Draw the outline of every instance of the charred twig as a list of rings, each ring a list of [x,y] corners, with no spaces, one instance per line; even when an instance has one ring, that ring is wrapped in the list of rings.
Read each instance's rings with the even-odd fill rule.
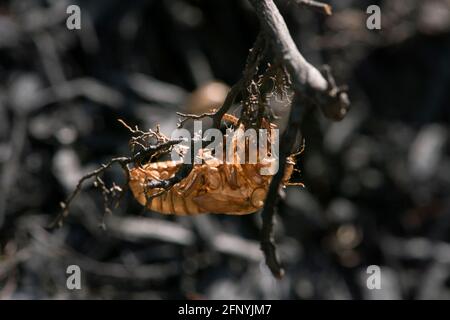
[[[294,0],[297,4],[308,7],[318,12],[329,16],[332,15],[332,9],[331,5],[322,2],[310,0]]]
[[[79,180],[75,189],[68,197],[65,201],[60,203],[62,211],[51,224],[49,227],[51,229],[58,226],[61,226],[64,220],[69,214],[69,208],[71,203],[81,190],[84,183],[91,178],[96,178],[97,183],[103,180],[98,180],[100,175],[101,175],[109,168],[116,164],[120,165],[125,172],[128,173],[128,165],[134,163],[140,163],[145,158],[150,157],[154,154],[162,151],[163,150],[169,150],[172,146],[181,142],[181,140],[170,140],[165,142],[145,147],[129,157],[120,157],[114,158],[105,164],[103,164],[95,170],[85,175]],[[111,190],[101,183],[100,184],[105,197],[105,190]],[[125,189],[117,186],[112,186],[121,190]],[[108,206],[104,208],[108,211]],[[139,129],[131,129],[135,131]]]
[[[251,0],[261,24],[261,30],[249,55],[241,79],[232,86],[222,106],[217,110],[199,115],[178,113],[182,118],[177,126],[182,127],[188,119],[200,119],[209,116],[213,121],[213,127],[219,128],[223,118],[239,97],[243,108],[239,122],[245,125],[260,126],[265,113],[267,98],[272,92],[283,90],[285,86],[291,85],[294,93],[294,101],[290,112],[288,128],[283,134],[279,160],[279,169],[270,184],[262,214],[263,223],[262,230],[261,247],[266,259],[267,264],[274,275],[279,278],[283,275],[283,271],[277,259],[273,237],[274,214],[279,195],[279,190],[284,174],[287,159],[293,149],[306,108],[312,105],[319,107],[326,117],[336,120],[342,119],[348,111],[349,105],[348,97],[343,88],[337,86],[328,67],[322,73],[308,62],[300,53],[290,35],[284,20],[272,0]],[[62,219],[68,212],[68,206],[75,196],[81,190],[81,186],[88,178],[97,177],[116,162],[126,170],[129,163],[139,165],[150,157],[169,151],[173,145],[180,142],[163,137],[158,130],[144,132],[136,128],[134,129],[124,124],[134,136],[130,142],[133,153],[132,157],[115,158],[105,165],[82,178],[64,205]],[[193,169],[193,159],[196,155],[191,152],[191,162],[182,164],[173,176],[164,180],[151,180],[146,182],[146,188],[159,189],[163,193],[187,177]],[[263,75],[259,74],[259,68],[269,49],[273,52],[272,63],[264,70]],[[322,9],[329,15],[332,9],[324,4],[312,1],[299,1],[300,4]],[[156,138],[157,145],[147,146],[149,138]],[[272,80],[275,88],[266,88]],[[135,146],[139,151],[134,152]],[[108,190],[104,185],[103,191]]]
[[[223,117],[233,104],[236,98],[240,92],[244,83],[242,79],[241,79],[234,85],[231,88],[221,108],[216,111],[212,118],[213,118],[213,125],[216,129],[220,127],[220,123]]]
[[[160,132],[159,127],[155,131],[150,129],[147,131],[140,130],[137,126],[133,128],[120,119],[117,120],[134,135],[130,140],[130,144],[133,154],[131,157],[122,157],[114,158],[106,164],[82,177],[79,181],[75,189],[70,195],[66,201],[61,204],[63,211],[50,226],[50,229],[58,225],[60,226],[67,215],[70,204],[74,198],[81,190],[82,184],[89,179],[95,177],[97,186],[101,188],[104,199],[105,209],[105,214],[110,211],[107,201],[110,194],[115,193],[119,190],[119,198],[122,194],[124,189],[115,185],[111,188],[107,188],[103,181],[98,177],[106,170],[116,163],[120,165],[128,175],[128,165],[132,163],[136,165],[140,165],[144,159],[150,159],[157,155],[169,152],[172,147],[183,141],[179,139],[170,140]],[[189,164],[183,164],[178,172],[172,177],[166,180],[149,181],[147,188],[160,188],[162,193],[188,176],[193,166]],[[142,143],[149,137],[157,138],[157,144],[147,146]],[[140,151],[134,152],[136,146],[140,147]]]
[[[305,111],[305,106],[299,104],[301,103],[299,96],[295,96],[291,109],[287,128],[284,132],[282,138],[283,144],[281,144],[279,158],[280,159],[278,171],[274,176],[270,185],[262,212],[262,217],[263,223],[261,233],[261,248],[263,251],[266,258],[266,263],[274,275],[279,278],[283,276],[283,271],[277,259],[275,247],[273,240],[273,230],[275,207],[279,199],[279,189],[284,175],[287,157],[290,155],[294,147],[296,138],[299,132],[301,123],[306,110]]]
[[[247,58],[246,66],[243,72],[242,78],[233,85],[228,93],[222,106],[218,110],[211,112],[198,115],[177,113],[184,118],[179,121],[178,127],[180,127],[189,119],[200,119],[206,117],[212,118],[214,128],[219,128],[223,117],[232,106],[239,94],[242,94],[249,86],[249,84],[257,73],[259,65],[266,49],[267,49],[267,43],[261,32],[257,37],[257,38]]]
[[[219,128],[223,117],[232,106],[239,94],[241,94],[245,88],[245,85],[253,78],[257,71],[262,56],[262,52],[265,50],[266,42],[262,34],[259,34],[252,49],[247,59],[247,63],[243,73],[243,77],[233,85],[228,93],[222,106],[216,111],[199,115],[185,114],[178,114],[184,118],[180,120],[178,127],[180,127],[189,119],[199,119],[205,117],[209,117],[213,119],[213,128]],[[193,168],[193,164],[183,164],[174,176],[167,180],[159,181],[150,181],[147,187],[156,188],[160,188],[168,190],[174,185],[188,176]]]
[[[239,93],[242,85],[242,80],[240,80],[232,87],[227,96],[221,108],[215,112],[199,115],[179,114],[186,119],[180,120],[179,128],[186,121],[190,118],[197,119],[205,117],[210,117],[213,119],[213,123],[214,127],[219,128],[223,115],[227,112],[234,102],[235,99]],[[149,181],[147,187],[150,188],[160,188],[166,190],[166,191],[189,175],[193,168],[193,159],[191,159],[191,164],[183,163],[173,177],[166,180],[160,180],[162,181],[155,180]],[[195,156],[192,152],[192,157],[196,157]]]
[[[272,0],[250,0],[255,9],[266,38],[271,42],[271,47],[276,57],[283,63],[290,75],[293,87],[296,92],[306,99],[309,100],[323,111],[324,115],[335,120],[341,120],[346,114],[349,108],[349,102],[347,94],[341,89],[324,77],[321,72],[308,62],[302,55],[297,48],[290,34],[285,22],[278,9]]]
[[[112,214],[111,204],[112,204],[111,198],[115,198],[119,195],[121,196],[123,193],[123,189],[119,186],[118,186],[113,182],[112,186],[108,188],[105,182],[98,176],[96,176],[95,179],[94,186],[100,188],[102,193],[104,210],[101,226],[104,230],[106,228],[105,221],[105,217],[108,215]],[[117,202],[115,206],[117,206],[119,202]]]
[[[255,102],[261,104],[265,102],[265,93],[261,94],[262,83],[256,84],[254,78],[257,74],[259,65],[269,44],[278,63],[286,68],[289,79],[293,86],[295,103],[293,103],[290,114],[288,128],[283,135],[283,144],[279,156],[280,163],[278,172],[272,180],[262,214],[263,221],[261,247],[265,255],[267,264],[275,276],[280,278],[284,273],[278,262],[273,241],[273,228],[275,208],[278,198],[278,191],[283,177],[286,160],[294,146],[296,137],[300,129],[305,106],[312,104],[318,106],[326,117],[336,120],[341,120],[347,112],[349,107],[349,101],[344,89],[337,86],[328,67],[324,70],[325,76],[305,59],[298,50],[281,15],[272,0],[250,0],[255,9],[261,25],[262,30],[257,39],[253,48],[248,57],[247,64],[242,77],[231,89],[222,107],[217,111],[200,115],[192,115],[180,114],[185,118],[179,122],[181,126],[188,118],[197,119],[208,116],[212,118],[214,127],[218,128],[223,116],[231,106],[238,95],[242,94],[243,107],[241,120],[247,123],[252,115]],[[151,182],[150,186],[167,188],[187,176],[193,166],[183,168],[178,172],[185,172],[186,175],[178,174],[167,181]],[[328,5],[312,1],[301,1],[300,4],[323,10],[326,14],[331,14],[331,9]],[[264,111],[260,105],[256,112],[258,113],[257,124]]]
[[[265,36],[271,43],[271,48],[275,56],[287,69],[294,91],[294,101],[291,107],[288,126],[282,137],[283,144],[281,146],[278,171],[271,181],[262,213],[263,224],[261,235],[261,247],[264,253],[268,267],[276,277],[282,277],[283,271],[277,259],[275,247],[273,240],[273,229],[275,209],[278,199],[278,192],[283,176],[287,158],[292,150],[302,121],[306,106],[312,104],[318,106],[326,117],[336,120],[341,120],[347,112],[349,107],[349,101],[347,95],[342,88],[337,87],[329,69],[325,70],[325,77],[301,55],[294,42],[283,18],[272,0],[250,0],[256,12]],[[303,4],[313,6],[313,1],[301,1]]]
[[[192,170],[193,166],[192,164],[188,164],[184,163],[180,168],[175,174],[175,175],[170,178],[166,180],[152,180],[148,182],[147,187],[150,188],[158,188],[163,189],[167,191],[168,190],[174,185],[178,183],[188,176]]]
[[[216,113],[217,112],[212,112],[200,114],[201,115],[191,114],[187,114],[179,112],[177,112],[177,115],[181,116],[183,119],[179,119],[179,121],[177,125],[178,128],[181,128],[184,124],[184,123],[190,119],[199,120],[197,119],[202,119],[206,117],[214,117]]]
[[[108,163],[100,165],[101,167],[85,175],[79,180],[75,189],[64,202],[61,202],[60,205],[63,211],[62,211],[50,225],[49,228],[51,229],[62,226],[64,219],[68,216],[69,212],[69,208],[71,203],[76,196],[80,192],[83,185],[85,181],[89,180],[91,178],[96,177],[103,173],[106,170],[115,164],[118,164],[124,168],[131,162],[131,158],[127,157],[120,157],[111,159]]]

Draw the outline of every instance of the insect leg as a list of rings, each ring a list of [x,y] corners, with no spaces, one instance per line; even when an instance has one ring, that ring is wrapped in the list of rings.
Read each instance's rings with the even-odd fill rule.
[[[290,155],[290,159],[291,158],[295,160],[297,156],[301,155],[304,152],[305,148],[305,138],[304,140],[303,138],[302,143],[298,151]]]

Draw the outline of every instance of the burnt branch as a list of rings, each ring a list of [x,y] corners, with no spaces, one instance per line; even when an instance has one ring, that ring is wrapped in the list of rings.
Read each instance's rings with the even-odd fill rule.
[[[174,176],[166,180],[153,180],[149,181],[147,187],[150,189],[156,188],[165,190],[166,191],[170,189],[171,187],[180,182],[189,175],[193,168],[193,166],[194,165],[185,163],[181,165],[180,169],[176,172]]]
[[[120,157],[111,159],[108,163],[82,177],[79,181],[75,189],[61,205],[62,211],[48,228],[61,227],[64,220],[68,215],[70,205],[75,197],[79,194],[84,183],[91,178],[95,178],[98,184],[98,177],[115,164],[119,164],[128,173],[128,164],[135,164],[139,165],[144,160],[160,154],[166,153],[170,150],[172,146],[181,142],[181,140],[169,140],[160,133],[158,128],[156,131],[151,130],[143,131],[136,127],[133,128],[126,124],[122,119],[117,120],[131,132],[133,136],[130,141],[130,146],[133,152],[137,146],[140,149],[130,157]],[[181,127],[188,118],[197,119],[205,117],[211,117],[215,126],[218,128],[224,115],[231,107],[237,97],[243,89],[245,81],[255,73],[258,67],[254,64],[259,62],[256,52],[260,51],[259,47],[262,37],[258,37],[254,48],[249,56],[249,60],[246,68],[244,72],[244,77],[237,82],[230,90],[221,108],[214,112],[201,115],[178,114],[185,119],[180,120],[178,127]],[[149,181],[147,187],[160,189],[166,191],[189,175],[193,168],[192,164],[183,163],[178,171],[171,178],[164,180],[153,180]],[[158,142],[156,145],[151,145],[147,146],[143,143],[150,137],[156,138]],[[105,188],[101,188],[105,197]],[[110,209],[105,206],[105,210]],[[193,163],[193,158],[190,162]],[[196,156],[192,154],[192,157]]]
[[[197,120],[202,119],[206,117],[214,117],[216,114],[216,112],[212,112],[200,114],[201,115],[193,114],[189,114],[178,112],[176,114],[183,118],[181,119],[179,119],[177,126],[179,128],[183,127],[184,123],[190,119]]]
[[[209,117],[213,120],[213,128],[219,128],[223,117],[233,105],[238,96],[242,94],[246,89],[246,85],[251,81],[258,71],[258,68],[263,55],[267,48],[267,42],[264,37],[260,32],[247,58],[247,62],[243,74],[242,78],[237,81],[231,88],[227,95],[223,104],[218,110],[213,110],[213,112],[205,113],[198,115],[192,114],[176,113],[183,118],[179,120],[178,127],[182,127],[187,120],[192,119],[199,119]],[[153,188],[160,188],[165,190],[169,190],[173,186],[188,176],[193,168],[193,164],[183,164],[173,177],[166,180],[158,181],[154,180],[149,182],[148,187]]]
[[[274,54],[287,69],[290,75],[294,91],[320,108],[326,117],[336,120],[341,120],[346,114],[349,108],[349,100],[345,91],[341,88],[337,87],[335,83],[330,82],[321,72],[307,61],[298,50],[290,34],[285,22],[278,9],[272,0],[250,0],[257,14],[262,29],[266,38],[271,44],[271,48]]]
[[[192,119],[201,119],[207,117],[212,118],[214,128],[219,128],[223,117],[233,105],[239,95],[245,95],[245,92],[250,85],[258,70],[260,63],[266,52],[268,43],[262,33],[259,33],[256,39],[252,49],[250,50],[242,76],[231,88],[226,97],[224,102],[220,108],[211,112],[198,115],[192,114],[176,113],[183,118],[179,120],[178,127],[182,127],[187,120]]]
[[[294,92],[294,100],[291,107],[288,126],[282,136],[282,142],[279,157],[279,168],[270,185],[262,212],[261,248],[265,255],[266,263],[275,277],[283,277],[283,270],[277,258],[273,235],[275,210],[279,197],[279,191],[282,181],[287,160],[294,146],[297,135],[301,132],[301,123],[307,106],[314,105],[320,108],[326,117],[335,120],[342,120],[349,108],[349,100],[344,88],[337,86],[331,72],[330,67],[326,67],[323,74],[306,60],[298,50],[290,34],[285,22],[278,9],[272,0],[250,0],[257,14],[264,35],[270,43],[270,47],[277,60],[286,68],[290,78]],[[299,1],[298,3],[316,8],[320,7],[327,13],[331,13],[331,8],[313,1]]]
[[[74,199],[81,191],[84,184],[92,178],[95,178],[95,185],[101,189],[104,200],[105,208],[105,213],[111,212],[108,204],[107,197],[112,194],[121,196],[125,188],[114,184],[111,188],[108,188],[100,177],[103,173],[114,165],[120,165],[124,171],[128,176],[128,165],[133,164],[138,164],[145,159],[151,157],[156,154],[170,152],[171,147],[181,142],[181,140],[169,140],[156,145],[144,146],[130,157],[115,157],[105,164],[83,176],[78,182],[74,190],[70,194],[65,201],[60,203],[62,211],[50,225],[49,228],[61,227],[65,219],[69,214],[69,208]],[[144,136],[150,132],[153,136],[154,131],[143,132],[138,129],[132,129],[122,121],[118,120],[134,133],[140,133]]]
[[[301,103],[301,98],[295,95],[289,115],[288,125],[281,138],[283,142],[280,147],[279,156],[280,161],[278,170],[271,182],[262,212],[261,248],[264,253],[267,265],[275,277],[280,278],[282,277],[284,272],[277,258],[273,232],[275,210],[279,197],[279,191],[285,171],[286,163],[287,158],[290,156],[295,145],[296,138],[300,131],[300,127],[307,107]]]
[[[280,152],[280,161],[279,170],[272,180],[262,213],[263,224],[261,235],[261,247],[264,253],[267,265],[276,277],[282,277],[283,271],[277,259],[273,235],[274,218],[276,205],[279,199],[279,189],[283,178],[286,162],[292,151],[297,136],[300,132],[302,119],[307,106],[314,105],[320,108],[325,116],[334,120],[341,120],[346,114],[349,108],[349,101],[344,87],[337,87],[329,67],[325,67],[322,73],[307,61],[300,53],[291,37],[285,22],[272,0],[250,0],[255,9],[261,25],[261,30],[249,54],[242,78],[231,88],[221,108],[215,111],[199,115],[189,114],[179,114],[182,118],[179,123],[179,128],[189,119],[200,119],[206,117],[212,118],[214,127],[219,128],[223,117],[240,95],[243,107],[240,122],[250,123],[249,118],[252,114],[255,100],[259,106],[256,111],[258,115],[257,126],[264,111],[265,101],[260,80],[259,85],[255,82],[261,62],[270,47],[276,60],[276,65],[286,71],[294,93],[294,102],[291,108],[288,128],[283,134],[283,142]],[[147,187],[168,190],[174,185],[188,176],[192,169],[192,165],[184,164],[172,178],[161,181],[150,181]],[[325,14],[331,14],[331,7],[325,4],[313,1],[300,1],[299,4],[322,10]],[[266,70],[265,77],[270,76],[270,65]]]
[[[72,202],[76,196],[80,193],[83,186],[85,182],[92,178],[97,177],[104,173],[108,169],[114,165],[119,164],[122,168],[126,169],[127,164],[131,163],[130,158],[128,157],[119,157],[111,159],[108,163],[102,165],[95,170],[83,176],[78,182],[75,188],[65,201],[60,203],[62,211],[50,225],[49,228],[52,229],[56,227],[61,227],[65,219],[69,214],[69,209]]]
[[[261,247],[267,264],[274,276],[279,278],[283,276],[283,270],[277,258],[273,229],[277,203],[279,199],[279,192],[282,185],[287,161],[293,159],[292,154],[297,137],[301,132],[301,126],[305,113],[310,106],[318,107],[326,117],[335,120],[340,120],[346,115],[350,104],[345,88],[337,85],[329,67],[325,66],[321,72],[307,61],[298,50],[278,9],[272,0],[249,0],[255,9],[261,26],[261,30],[249,54],[241,77],[231,88],[221,108],[201,115],[177,113],[181,117],[177,127],[182,127],[187,120],[208,117],[213,120],[213,127],[220,128],[223,117],[236,102],[241,102],[242,112],[238,122],[245,125],[260,128],[266,113],[268,97],[274,94],[288,97],[287,88],[293,89],[293,99],[287,128],[283,134],[279,157],[279,169],[272,179],[262,211]],[[108,196],[114,195],[123,189],[114,185],[109,189],[100,177],[112,165],[119,164],[128,175],[128,164],[138,166],[170,151],[173,146],[182,140],[170,140],[157,130],[142,131],[137,128],[133,128],[120,121],[133,135],[130,141],[132,157],[117,157],[80,179],[76,188],[62,205],[63,211],[52,225],[60,225],[67,215],[70,204],[74,198],[81,190],[83,184],[90,178],[95,178],[97,185],[103,192],[106,212],[110,211],[108,204]],[[192,170],[195,154],[191,153],[191,164],[184,163],[172,177],[164,180],[151,180],[146,183],[146,188],[160,189],[160,195],[189,176]],[[331,14],[331,6],[320,2],[296,0],[296,3],[318,10],[326,14]],[[262,60],[270,57],[271,63],[261,68]],[[150,139],[156,139],[156,144],[149,144]]]
[[[307,7],[308,7],[320,13],[328,16],[332,15],[332,7],[328,4],[322,2],[310,0],[293,0],[298,4]]]

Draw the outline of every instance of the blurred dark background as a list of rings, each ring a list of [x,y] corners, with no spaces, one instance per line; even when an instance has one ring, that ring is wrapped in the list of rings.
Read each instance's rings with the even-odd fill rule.
[[[300,160],[301,178],[307,188],[290,187],[279,206],[275,240],[287,275],[280,281],[274,279],[265,265],[259,247],[260,215],[230,216],[167,217],[143,210],[128,192],[106,221],[106,229],[100,228],[103,220],[103,196],[89,184],[73,203],[64,227],[50,233],[45,228],[60,211],[59,205],[73,189],[81,176],[116,155],[127,155],[129,134],[117,121],[117,117],[146,129],[158,124],[168,134],[177,123],[176,111],[201,112],[222,101],[228,87],[238,80],[258,30],[258,21],[246,0],[151,0],[43,1],[17,0],[0,2],[0,299],[82,299],[91,298],[158,299],[177,298],[200,299],[450,299],[450,155],[449,151],[450,89],[450,4],[449,0],[333,1],[334,15],[327,18],[287,0],[276,1],[302,54],[315,65],[330,64],[339,83],[348,84],[353,107],[343,122],[331,123],[318,112],[310,114],[305,124],[306,150]],[[366,8],[373,3],[382,7],[382,30],[366,30]],[[73,263],[82,269],[82,290],[66,289],[66,268]],[[66,7],[71,4],[80,5],[82,30],[66,29]],[[380,265],[382,274],[381,290],[369,290],[366,285],[368,265]],[[106,174],[105,182],[123,183],[124,177],[119,167]]]

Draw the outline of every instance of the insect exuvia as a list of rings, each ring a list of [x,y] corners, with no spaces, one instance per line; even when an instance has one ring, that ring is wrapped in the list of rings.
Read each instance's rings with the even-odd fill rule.
[[[194,215],[202,213],[210,213],[240,215],[249,214],[257,211],[262,207],[273,175],[261,175],[261,168],[271,164],[259,161],[255,163],[224,163],[213,158],[201,164],[195,164],[189,175],[166,192],[158,188],[150,189],[146,187],[151,180],[164,180],[173,176],[181,166],[182,162],[166,161],[154,162],[129,169],[129,184],[134,196],[140,204],[151,210],[165,214],[186,215]],[[282,182],[283,186],[292,184],[289,180],[294,170],[295,160],[295,154],[287,159]],[[230,115],[225,115],[224,119],[237,125],[237,119]],[[271,123],[264,121],[263,127],[268,128],[275,127]]]

